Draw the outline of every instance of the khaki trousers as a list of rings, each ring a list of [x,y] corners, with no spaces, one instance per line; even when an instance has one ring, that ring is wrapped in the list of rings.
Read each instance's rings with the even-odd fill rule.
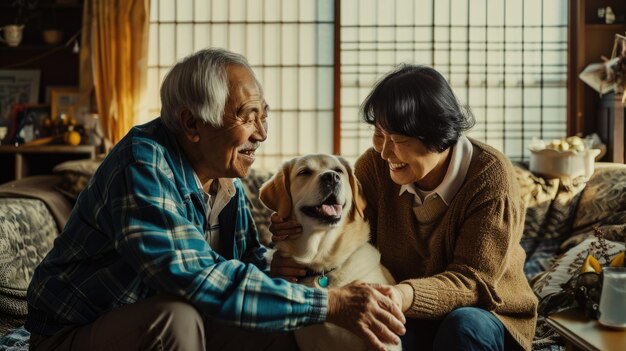
[[[30,350],[41,351],[78,351],[87,350],[91,351],[110,350],[114,351],[159,350],[187,350],[191,351],[214,350],[298,350],[293,333],[267,333],[247,331],[243,329],[205,322],[202,317],[194,307],[183,299],[170,296],[159,295],[148,299],[116,309],[102,316],[91,324],[62,331],[52,336],[31,335]]]

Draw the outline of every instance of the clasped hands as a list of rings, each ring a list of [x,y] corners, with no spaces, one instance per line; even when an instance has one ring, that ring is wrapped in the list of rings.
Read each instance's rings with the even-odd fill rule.
[[[355,281],[345,286],[328,289],[328,306],[327,321],[342,327],[361,337],[375,350],[386,350],[384,343],[393,344],[400,344],[399,335],[403,335],[406,331],[404,324],[406,320],[402,311],[407,309],[410,302],[405,301],[407,292],[406,288],[410,289],[411,299],[413,294],[411,286],[404,284],[393,285],[374,284],[361,281]],[[273,277],[280,277],[292,282],[297,282],[299,278],[306,274],[306,269],[292,259],[274,255],[270,271]],[[273,214],[270,229],[274,242],[284,240],[290,237],[300,235],[301,227],[296,221],[283,221]]]

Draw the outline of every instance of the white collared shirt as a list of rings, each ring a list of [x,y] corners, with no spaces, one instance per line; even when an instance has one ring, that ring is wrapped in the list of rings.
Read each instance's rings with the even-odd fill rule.
[[[467,137],[463,135],[458,140],[456,144],[452,149],[452,156],[446,173],[442,182],[432,191],[424,191],[416,187],[414,183],[402,185],[399,194],[400,196],[406,191],[414,195],[416,206],[420,206],[429,200],[440,197],[447,206],[452,200],[461,187],[465,179],[471,161],[473,150],[473,146]]]
[[[213,196],[204,191],[201,181],[194,171],[194,176],[197,184],[201,191],[203,192],[207,207],[206,220],[208,224],[205,231],[205,239],[214,250],[219,251],[219,240],[220,230],[218,217],[220,213],[235,194],[236,190],[234,186],[234,179],[230,178],[218,178],[218,189],[216,195]]]

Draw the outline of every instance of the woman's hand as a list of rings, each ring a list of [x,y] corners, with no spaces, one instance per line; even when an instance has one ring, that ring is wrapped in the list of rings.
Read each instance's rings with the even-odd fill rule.
[[[280,256],[277,252],[274,253],[270,267],[270,276],[284,279],[291,282],[298,282],[299,278],[303,277],[306,273],[306,268],[295,261],[291,258],[287,258]]]
[[[301,235],[302,231],[302,227],[299,223],[294,220],[288,221],[284,221],[282,218],[278,217],[277,213],[273,213],[270,219],[271,221],[268,229],[272,234],[272,241],[275,242],[286,240],[288,238],[294,239]]]
[[[370,284],[360,281],[356,281],[346,286],[329,289],[329,303],[327,321],[342,327],[354,333],[363,339],[376,350],[386,351],[384,343],[393,344],[400,344],[399,335],[403,335],[406,331],[404,324],[406,320],[399,307],[386,294],[392,293],[391,287],[377,284]]]
[[[390,290],[390,293],[385,295],[392,299],[396,305],[400,308],[402,312],[406,312],[409,309],[413,302],[414,296],[414,291],[412,286],[405,283],[401,283],[393,286],[389,286]]]

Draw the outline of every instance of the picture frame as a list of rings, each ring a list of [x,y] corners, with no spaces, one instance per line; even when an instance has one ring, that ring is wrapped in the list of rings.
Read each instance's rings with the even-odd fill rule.
[[[50,105],[44,104],[26,104],[20,114],[18,121],[17,132],[17,136],[20,142],[28,143],[34,140],[49,136],[51,135],[51,131],[49,123],[50,111]],[[48,123],[46,123],[46,119],[48,119]]]
[[[79,91],[77,87],[58,87],[50,89],[50,96],[51,116],[54,121],[57,118],[62,114],[74,114],[78,112],[79,104]]]
[[[8,132],[3,141],[3,144],[22,144],[31,142],[35,140],[47,137],[53,134],[49,118],[50,114],[50,105],[44,104],[25,104],[19,103],[12,106],[11,116],[8,126]]]
[[[615,36],[614,43],[611,56],[611,60],[617,57],[621,57],[622,58],[626,57],[626,36],[616,33]]]
[[[23,103],[34,104],[38,103],[38,99],[40,83],[40,70],[0,70],[0,125],[6,125],[9,121],[11,117],[11,106],[17,103]]]

